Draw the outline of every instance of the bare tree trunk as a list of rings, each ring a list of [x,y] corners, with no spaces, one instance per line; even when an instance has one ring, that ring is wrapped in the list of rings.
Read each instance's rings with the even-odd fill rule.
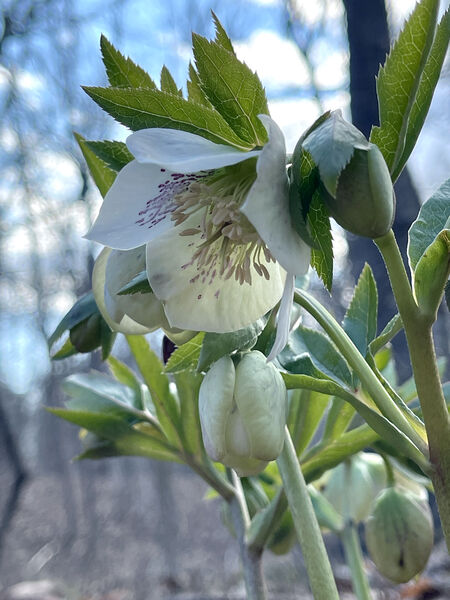
[[[378,108],[375,83],[375,77],[389,50],[390,46],[386,9],[384,0],[372,0],[363,4],[358,0],[343,0],[346,12],[350,59],[350,86],[352,121],[368,137],[373,124],[378,124]],[[349,235],[349,255],[353,276],[357,279],[366,261],[371,266],[378,285],[379,299],[379,328],[383,327],[396,311],[396,307],[383,262],[376,247],[370,239]],[[396,216],[393,228],[405,261],[409,226],[416,216],[419,209],[419,200],[408,172],[404,170],[395,187],[397,200]],[[399,376],[402,381],[409,376],[411,372],[404,336],[399,334],[393,342]]]
[[[0,518],[0,565],[4,545],[4,541],[10,524],[19,505],[20,495],[28,475],[23,464],[17,445],[16,441],[12,432],[6,412],[2,405],[0,398],[0,439],[2,440],[4,449],[4,457],[7,459],[13,473],[13,480],[3,508],[3,513]]]

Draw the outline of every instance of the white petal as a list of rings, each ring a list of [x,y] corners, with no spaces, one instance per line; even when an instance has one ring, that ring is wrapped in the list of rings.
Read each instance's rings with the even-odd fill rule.
[[[256,166],[257,178],[249,192],[241,210],[255,228],[273,255],[279,262],[285,270],[299,276],[305,274],[308,269],[310,260],[310,248],[299,236],[292,225],[289,209],[288,183],[285,164],[286,156],[284,138],[282,132],[273,120],[266,115],[258,116],[268,131],[269,140],[263,149]]]
[[[104,248],[95,262],[92,279],[92,287],[96,303],[102,315],[112,330],[131,335],[139,335],[147,333],[167,324],[162,306],[153,293],[122,296],[115,294],[127,281],[127,276],[123,269],[124,264],[134,262],[138,270],[130,273],[131,278],[145,267],[139,255],[125,261],[119,255],[119,261],[114,261],[118,254],[109,248]],[[133,254],[139,254],[132,251]]]
[[[281,352],[286,345],[289,337],[291,309],[294,297],[295,281],[295,277],[292,273],[288,273],[286,277],[286,281],[280,305],[278,312],[276,337],[272,348],[267,358],[267,361],[271,361],[275,359],[277,355]]]
[[[169,171],[161,166],[149,164],[141,164],[133,160],[122,169],[106,195],[98,216],[91,229],[85,237],[113,248],[125,250],[135,248],[144,244],[149,240],[172,227],[171,214],[174,209],[173,196],[187,189],[192,181],[203,178],[204,174],[185,175]]]
[[[277,263],[263,261],[270,275],[269,281],[257,274],[252,266],[252,283],[238,283],[233,276],[226,280],[219,274],[220,266],[214,262],[201,269],[190,259],[201,241],[200,235],[182,236],[178,234],[185,229],[199,228],[204,211],[198,211],[182,224],[147,244],[147,271],[151,287],[164,306],[165,312],[171,326],[201,331],[228,332],[240,329],[254,322],[274,306],[281,298],[285,274]]]
[[[215,143],[203,137],[181,130],[158,128],[138,130],[127,138],[127,145],[130,151],[140,163],[154,163],[172,170],[187,173],[218,168],[239,163],[252,157],[259,155],[261,151],[257,150],[245,152],[230,146]]]

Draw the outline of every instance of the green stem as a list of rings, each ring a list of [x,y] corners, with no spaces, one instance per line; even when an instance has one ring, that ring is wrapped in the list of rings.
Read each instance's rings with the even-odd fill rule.
[[[277,461],[298,538],[304,558],[312,592],[315,600],[340,600],[327,553],[309,494],[288,429],[286,427],[284,447]]]
[[[391,230],[386,235],[374,240],[382,255],[386,265],[395,299],[403,322],[407,340],[415,382],[429,443],[430,459],[433,469],[431,476],[441,519],[442,528],[450,550],[450,419],[438,371],[432,332],[432,323],[429,316],[422,314],[414,299],[409,281],[394,234]]]
[[[234,471],[228,470],[229,477],[234,486],[235,493],[230,502],[230,508],[234,527],[237,534],[241,559],[243,567],[246,590],[248,600],[266,600],[266,591],[262,571],[262,550],[250,548],[246,542],[246,534],[250,523],[250,519],[244,494],[240,480]]]
[[[340,535],[341,540],[343,545],[347,563],[351,571],[352,583],[354,592],[358,600],[371,600],[372,596],[364,567],[363,557],[358,533],[355,525],[352,521],[348,521],[345,526]]]
[[[303,290],[297,289],[294,295],[294,301],[299,304],[309,312],[324,329],[356,373],[367,391],[384,416],[410,439],[426,457],[428,453],[428,448],[425,442],[392,399],[366,361],[346,333],[333,317],[318,301]]]

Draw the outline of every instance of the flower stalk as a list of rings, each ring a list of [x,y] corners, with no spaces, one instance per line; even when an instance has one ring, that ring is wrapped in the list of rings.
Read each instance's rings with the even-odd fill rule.
[[[332,570],[314,510],[309,494],[288,429],[285,429],[285,443],[281,454],[277,460],[277,464],[280,472],[291,512],[295,528],[304,558],[312,592],[315,600],[338,600],[339,598]]]
[[[450,419],[438,371],[432,331],[432,320],[427,316],[422,314],[414,299],[411,287],[394,234],[391,229],[386,235],[374,240],[385,262],[394,295],[402,320],[406,335],[414,378],[429,442],[430,460],[433,468],[431,475],[444,533],[449,550],[450,548]]]

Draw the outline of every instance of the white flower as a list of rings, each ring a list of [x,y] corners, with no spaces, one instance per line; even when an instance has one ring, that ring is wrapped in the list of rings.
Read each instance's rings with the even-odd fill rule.
[[[259,115],[270,138],[263,148],[244,152],[233,147],[214,143],[204,138],[184,131],[156,128],[137,131],[127,139],[127,144],[135,159],[123,168],[106,196],[97,219],[86,237],[115,249],[129,250],[146,244],[146,265],[149,282],[156,297],[161,301],[170,326],[182,329],[222,332],[233,331],[244,327],[255,321],[278,303],[286,285],[279,322],[278,338],[275,344],[277,352],[287,337],[294,276],[304,274],[309,266],[310,250],[293,228],[290,220],[285,145],[282,132],[268,115]]]

